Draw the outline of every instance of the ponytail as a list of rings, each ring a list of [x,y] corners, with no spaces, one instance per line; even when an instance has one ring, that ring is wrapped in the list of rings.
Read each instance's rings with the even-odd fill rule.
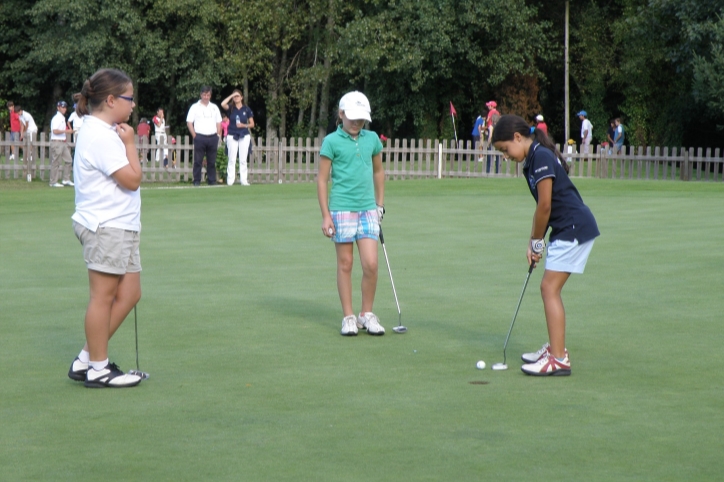
[[[73,94],[73,99],[76,104],[76,108],[75,110],[77,115],[82,117],[82,116],[90,114],[89,101],[92,95],[92,90],[90,84],[90,79],[86,79],[80,93]]]
[[[537,141],[543,146],[554,152],[564,170],[568,174],[570,169],[567,163],[562,154],[558,149],[553,143],[550,137],[542,130],[536,127],[531,127],[533,137]]]

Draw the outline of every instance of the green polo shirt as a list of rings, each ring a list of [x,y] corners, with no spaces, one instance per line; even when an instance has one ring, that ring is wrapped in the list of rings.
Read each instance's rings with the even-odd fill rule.
[[[374,190],[372,157],[382,152],[383,146],[378,136],[375,132],[363,129],[356,140],[339,125],[336,131],[326,136],[321,147],[320,155],[331,159],[332,163],[331,175],[332,185],[329,198],[329,211],[365,211],[375,209],[376,205]]]

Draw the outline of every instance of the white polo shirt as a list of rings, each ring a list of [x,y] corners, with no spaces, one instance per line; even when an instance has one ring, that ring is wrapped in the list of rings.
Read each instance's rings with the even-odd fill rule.
[[[161,120],[158,116],[154,116],[153,121],[155,129],[155,134],[164,134],[166,133],[165,128],[165,118]]]
[[[214,103],[210,102],[205,106],[199,100],[197,103],[193,104],[189,110],[186,121],[193,123],[194,130],[197,134],[206,135],[214,135],[218,133],[217,126],[222,120],[219,108]]]
[[[69,117],[68,122],[72,124],[73,128],[76,132],[79,131],[79,130],[83,123],[84,116],[78,116],[76,112],[74,110]]]
[[[581,130],[581,137],[584,142],[590,142],[592,139],[592,124],[587,118],[583,120]],[[586,138],[583,138],[585,130],[586,131],[588,131],[587,136]]]
[[[140,232],[141,228],[140,217],[141,200],[140,195],[140,188],[134,191],[123,188],[113,179],[112,174],[118,170],[129,164],[125,147],[114,127],[91,115],[86,115],[82,128],[83,135],[79,136],[75,151],[73,170],[75,185],[75,197],[76,209],[72,219],[94,232],[100,227],[112,227]]]
[[[53,118],[52,118],[50,127],[51,131],[50,140],[66,140],[66,134],[56,134],[52,132],[55,130],[66,130],[67,128],[66,120],[63,114],[58,110]]]
[[[37,133],[37,126],[34,121],[33,117],[26,111],[23,111],[23,114],[19,118],[21,122],[25,125],[27,133],[31,134],[32,133]]]

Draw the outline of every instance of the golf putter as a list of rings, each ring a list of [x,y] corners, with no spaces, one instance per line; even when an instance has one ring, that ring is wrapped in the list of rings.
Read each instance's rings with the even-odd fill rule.
[[[138,342],[137,312],[136,306],[134,304],[134,317],[135,337],[136,359],[136,370],[129,370],[128,374],[140,376],[142,380],[148,379],[151,376],[146,372],[141,371],[139,367]]]
[[[507,359],[506,354],[507,345],[515,322],[517,317],[518,312],[530,277],[533,270],[535,266],[535,262],[530,265],[524,284],[512,321],[508,332],[506,337],[503,350],[504,360],[502,363],[495,363],[491,368],[496,371],[500,371],[509,369],[506,363]]]
[[[398,313],[398,326],[393,327],[393,330],[395,333],[402,334],[407,332],[407,328],[401,324],[401,312],[392,275],[389,261],[384,241],[384,238],[381,225],[379,235],[385,258],[391,283],[396,304]]]

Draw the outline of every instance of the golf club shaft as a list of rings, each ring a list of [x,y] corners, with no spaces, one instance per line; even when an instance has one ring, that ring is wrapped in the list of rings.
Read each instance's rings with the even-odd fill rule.
[[[507,335],[505,340],[504,347],[504,365],[506,361],[506,352],[507,346],[514,324],[516,320],[519,309],[521,305],[524,294],[530,277],[533,270],[536,264],[532,262],[527,273],[525,280],[513,318]]]
[[[398,319],[401,318],[401,312],[395,287],[392,275],[389,261],[384,241],[384,237],[382,232],[382,228],[380,226],[380,231],[379,235],[381,244],[382,245],[388,271],[391,282],[392,287],[395,300],[398,312]],[[399,319],[398,322],[399,325]]]
[[[136,359],[137,370],[140,371],[139,364],[138,336],[137,317],[137,309],[135,304],[134,307],[134,317],[135,337]]]

